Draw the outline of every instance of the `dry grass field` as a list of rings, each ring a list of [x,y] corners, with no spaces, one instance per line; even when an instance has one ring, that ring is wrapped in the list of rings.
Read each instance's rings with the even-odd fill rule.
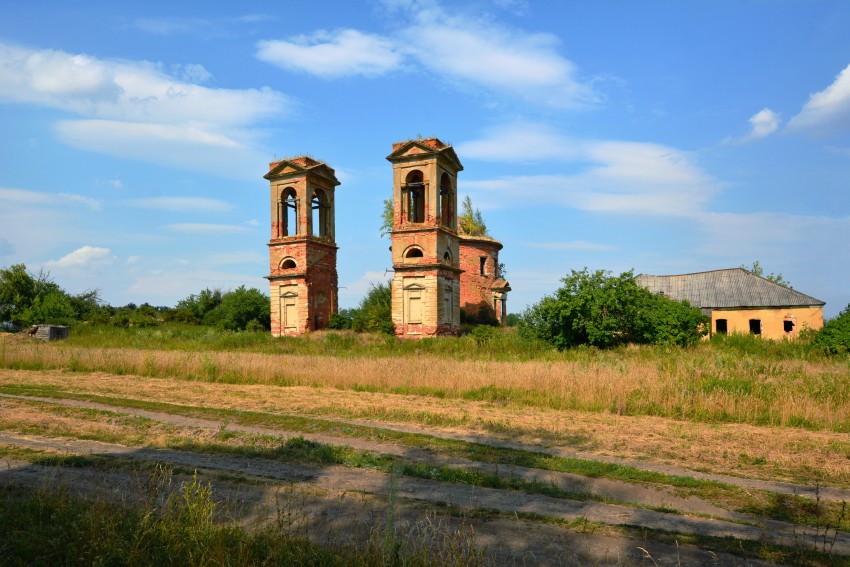
[[[264,343],[224,349],[189,341],[174,349],[152,340],[142,344],[45,344],[6,335],[0,341],[0,450],[8,464],[0,484],[11,495],[21,486],[72,487],[87,499],[104,498],[85,471],[101,471],[105,485],[148,477],[155,466],[164,466],[186,486],[207,486],[233,514],[215,521],[253,527],[247,533],[261,533],[282,516],[297,517],[298,533],[331,557],[351,557],[354,564],[443,564],[754,565],[765,564],[848,565],[850,558],[850,445],[850,363],[846,360],[703,344],[691,350],[638,348],[524,355],[494,346],[469,344],[462,353],[440,352],[452,344],[384,351],[380,340],[318,333],[301,343]]]

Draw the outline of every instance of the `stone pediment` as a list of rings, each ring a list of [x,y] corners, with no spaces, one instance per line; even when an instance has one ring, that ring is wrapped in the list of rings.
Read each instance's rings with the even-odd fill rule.
[[[341,185],[335,175],[335,170],[323,162],[304,156],[299,156],[294,158],[289,158],[274,162],[269,163],[269,172],[263,176],[266,180],[282,179],[310,174],[319,176],[330,181],[334,186]]]
[[[411,140],[393,145],[393,151],[386,159],[391,162],[400,161],[411,158],[415,158],[420,156],[439,155],[452,162],[457,171],[462,171],[463,167],[459,159],[452,146],[447,145],[435,138],[421,140]]]

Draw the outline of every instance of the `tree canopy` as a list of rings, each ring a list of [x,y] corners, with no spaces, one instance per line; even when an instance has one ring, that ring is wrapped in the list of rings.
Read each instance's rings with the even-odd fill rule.
[[[616,276],[602,270],[591,272],[586,268],[580,271],[572,270],[570,275],[561,280],[565,284],[552,295],[545,297],[537,304],[526,310],[520,322],[520,333],[551,343],[560,349],[581,345],[588,345],[604,348],[631,343],[688,345],[694,343],[707,333],[708,318],[697,308],[686,302],[678,302],[650,292],[636,283],[632,270]]]

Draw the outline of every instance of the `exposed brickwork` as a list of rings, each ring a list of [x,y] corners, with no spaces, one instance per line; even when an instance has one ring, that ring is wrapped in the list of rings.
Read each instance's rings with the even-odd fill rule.
[[[414,140],[393,144],[393,153],[387,158],[393,165],[393,190],[394,218],[391,250],[395,274],[392,284],[392,314],[397,336],[405,338],[419,338],[427,336],[460,333],[460,274],[457,229],[457,173],[463,169],[453,149],[435,138],[425,140]],[[415,192],[420,204],[416,206],[410,192]]]
[[[327,327],[331,315],[338,311],[338,276],[336,266],[336,246],[334,240],[334,188],[339,185],[333,169],[322,162],[306,156],[298,157],[272,162],[265,177],[270,183],[271,237],[269,244],[269,271],[271,314],[271,331],[273,335],[298,334]],[[321,197],[318,211],[313,211],[312,204],[314,197]],[[287,208],[287,201],[294,206]]]
[[[485,237],[473,237],[461,235],[459,247],[460,267],[464,272],[461,278],[460,297],[460,306],[468,316],[475,316],[483,311],[491,317],[497,320],[501,320],[501,301],[497,301],[494,297],[493,288],[497,278],[498,255],[503,246],[499,241]]]

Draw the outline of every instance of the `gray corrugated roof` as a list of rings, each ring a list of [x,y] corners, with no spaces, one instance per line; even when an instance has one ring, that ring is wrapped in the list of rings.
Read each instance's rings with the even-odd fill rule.
[[[751,273],[741,268],[734,268],[689,274],[661,276],[642,274],[636,277],[637,283],[654,293],[662,293],[673,300],[687,300],[693,305],[705,309],[711,308],[823,306],[824,302]]]

